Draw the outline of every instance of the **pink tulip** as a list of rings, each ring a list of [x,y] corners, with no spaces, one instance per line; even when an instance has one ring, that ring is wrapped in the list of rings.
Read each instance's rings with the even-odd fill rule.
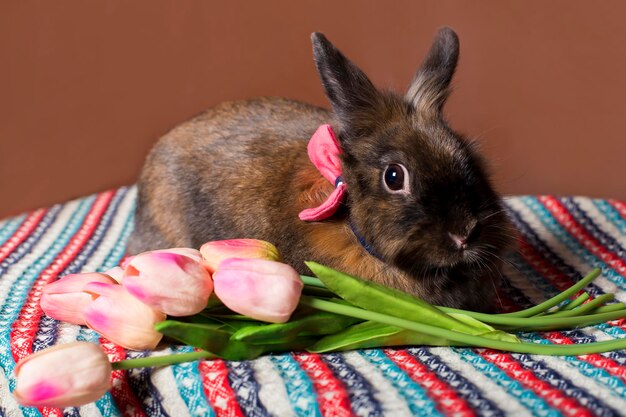
[[[15,369],[17,384],[13,394],[17,401],[24,406],[42,407],[46,406],[63,408],[70,406],[78,406],[95,401],[104,395],[110,387],[111,365],[106,355],[101,348],[94,344],[85,342],[77,342],[60,345],[40,351],[27,357],[18,363]]]
[[[215,241],[206,243],[199,249],[202,256],[205,267],[212,273],[216,270],[219,264],[224,260],[228,258],[251,258],[264,259],[274,261],[280,261],[280,255],[276,247],[272,244],[265,241],[253,239],[234,239],[230,240]]]
[[[108,275],[100,273],[84,273],[80,274],[70,274],[43,287],[40,306],[47,315],[55,319],[79,325],[86,325],[83,315],[83,309],[93,300],[90,294],[83,292],[84,286],[90,282],[98,282],[108,284],[113,284],[117,282]]]
[[[200,252],[196,249],[188,248],[171,248],[167,249],[163,249],[144,252],[141,254],[152,253],[173,253],[186,256],[191,258],[197,261],[201,261],[201,256]],[[132,256],[128,256],[124,258],[120,266],[125,269],[130,263],[137,255]]]
[[[288,265],[278,262],[260,259],[252,259],[230,258],[221,262],[213,276],[216,296],[230,309],[241,314],[246,315],[259,320],[276,323],[287,322],[298,304],[303,284],[297,271]]]
[[[154,330],[154,325],[166,319],[165,314],[146,305],[130,294],[122,285],[92,282],[84,286],[84,291],[93,294],[94,300],[86,306],[83,312],[87,326],[104,336],[111,341],[126,348],[135,350],[154,349],[162,337],[162,334]]]
[[[205,308],[209,297],[213,289],[213,284],[210,274],[200,262],[200,256],[194,257],[167,251],[155,251],[140,254],[132,258],[126,267],[122,284],[135,297],[146,304],[171,316],[184,316],[196,314]]]
[[[104,274],[109,276],[114,279],[117,283],[121,283],[123,277],[124,271],[122,267],[118,266],[116,266],[104,272]]]

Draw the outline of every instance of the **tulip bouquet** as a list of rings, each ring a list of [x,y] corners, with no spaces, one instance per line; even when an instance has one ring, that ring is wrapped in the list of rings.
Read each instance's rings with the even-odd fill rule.
[[[120,266],[106,272],[68,275],[44,288],[40,304],[45,313],[56,319],[89,327],[116,344],[133,350],[155,349],[164,337],[198,348],[191,353],[126,360],[110,363],[105,353],[96,345],[84,342],[65,344],[35,353],[19,363],[15,369],[17,384],[13,394],[21,404],[33,406],[75,406],[96,400],[110,388],[111,370],[166,365],[214,357],[230,360],[247,360],[266,353],[297,350],[319,352],[401,345],[470,346],[546,355],[579,355],[626,348],[626,339],[574,345],[549,345],[523,342],[510,332],[554,330],[584,326],[626,317],[626,306],[622,303],[608,303],[614,299],[611,293],[589,300],[589,294],[581,291],[601,273],[596,269],[567,290],[532,308],[512,313],[488,314],[434,306],[405,293],[354,277],[313,262],[306,263],[316,277],[301,276],[290,266],[280,262],[280,254],[271,243],[250,239],[208,242],[198,250],[181,248],[147,252],[125,259]]]

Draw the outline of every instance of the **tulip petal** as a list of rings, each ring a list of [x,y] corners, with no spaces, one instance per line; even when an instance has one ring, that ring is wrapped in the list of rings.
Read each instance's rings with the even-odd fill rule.
[[[70,406],[77,406],[98,400],[110,387],[111,365],[106,355],[98,345],[85,342],[74,342],[43,350],[31,355],[19,362],[15,369],[17,380],[16,388],[13,394],[19,403],[27,406],[42,407],[46,406],[63,408]]]
[[[132,256],[125,257],[120,265],[124,269],[129,265],[136,256],[151,253],[172,253],[180,255],[186,256],[200,262],[202,258],[199,250],[190,248],[171,248],[167,249],[156,250],[144,252],[140,254]]]
[[[42,296],[40,300],[40,305],[43,311],[49,316],[55,319],[79,325],[85,325],[85,321],[82,313],[87,304],[92,301],[92,296],[83,291],[86,285],[92,282],[98,282],[108,284],[116,283],[111,277],[105,274],[97,273],[84,273],[82,274],[71,274],[45,286],[42,291]]]
[[[154,330],[154,325],[166,318],[165,314],[150,307],[132,296],[123,286],[114,284],[91,283],[86,286],[85,290],[99,296],[83,309],[86,325],[118,345],[135,350],[154,349],[163,336]]]
[[[56,294],[43,294],[40,300],[40,305],[42,309],[46,314],[54,319],[78,325],[85,325],[85,321],[82,313],[84,309],[92,300],[92,296],[87,293],[82,292],[80,293]]]
[[[42,291],[45,294],[63,294],[73,292],[82,292],[85,285],[90,282],[113,283],[116,281],[104,273],[91,273],[69,274],[52,283],[45,285]]]
[[[275,261],[280,261],[280,255],[276,247],[270,243],[265,241],[253,239],[232,239],[228,240],[214,241],[205,243],[200,249],[205,267],[212,273],[216,270],[218,266],[224,259],[231,258],[250,258],[263,259]]]
[[[229,309],[256,319],[276,323],[287,322],[298,304],[303,285],[299,275],[291,266],[278,262],[259,259],[250,259],[230,258],[221,262],[213,277],[216,295]]]
[[[166,251],[145,253],[135,256],[126,269],[122,283],[131,294],[146,304],[171,316],[186,316],[196,314],[204,309],[213,290],[213,282],[209,273],[197,258]]]
[[[110,269],[104,272],[104,274],[109,276],[118,283],[121,283],[123,277],[124,271],[122,267],[118,266],[115,267]]]

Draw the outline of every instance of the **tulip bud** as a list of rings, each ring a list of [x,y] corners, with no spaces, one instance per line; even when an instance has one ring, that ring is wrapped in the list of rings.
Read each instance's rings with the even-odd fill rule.
[[[140,254],[153,253],[173,253],[186,256],[200,262],[202,258],[200,253],[197,249],[187,248],[168,248],[170,249],[165,249],[149,251]],[[126,268],[137,255],[132,256],[128,256],[123,259],[120,265],[122,268]]]
[[[107,356],[99,346],[86,342],[76,342],[56,346],[38,352],[25,358],[16,365],[15,372],[17,383],[13,395],[19,403],[25,406],[42,407],[60,407],[79,406],[97,400],[104,395],[110,386],[112,368]]]
[[[166,319],[166,315],[143,303],[129,293],[122,285],[91,282],[84,287],[84,291],[91,293],[96,298],[86,306],[83,313],[87,326],[104,336],[111,341],[126,348],[135,350],[154,349],[163,335],[155,330],[153,325]]]
[[[260,320],[275,323],[282,323],[287,321],[298,304],[303,286],[302,281],[297,271],[288,265],[278,262],[260,259],[250,259],[230,258],[221,262],[213,276],[215,294],[230,309],[241,314]]]
[[[93,300],[90,294],[83,292],[84,286],[90,282],[98,282],[108,284],[113,284],[117,282],[108,275],[100,273],[84,273],[80,274],[71,274],[44,286],[40,302],[41,309],[49,316],[55,319],[79,325],[86,325],[83,315],[83,310]]]
[[[122,284],[131,294],[144,303],[171,316],[184,316],[196,314],[205,308],[213,288],[213,284],[210,274],[201,263],[199,253],[197,257],[193,257],[167,251],[155,251],[140,254],[134,257],[126,267]]]
[[[115,280],[118,284],[121,283],[123,276],[124,270],[120,266],[116,266],[104,272],[104,274],[109,276]]]
[[[253,239],[234,239],[230,240],[215,241],[206,243],[199,249],[202,256],[205,267],[212,273],[216,270],[220,262],[228,258],[251,258],[264,259],[272,261],[280,261],[280,255],[276,247],[270,243],[265,241]]]

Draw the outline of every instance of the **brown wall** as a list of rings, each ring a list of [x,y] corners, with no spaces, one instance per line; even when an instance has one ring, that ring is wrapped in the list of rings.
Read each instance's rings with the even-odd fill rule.
[[[311,60],[309,33],[322,30],[333,42],[366,71],[377,85],[403,89],[419,64],[438,26],[449,25],[456,29],[461,39],[461,59],[447,113],[454,128],[478,138],[492,163],[499,188],[508,194],[535,193],[576,194],[626,199],[626,3],[621,1],[346,1],[96,1],[68,0],[52,2],[3,1],[0,9],[0,217],[135,181],[144,157],[153,142],[173,125],[222,100],[267,95],[286,96],[327,105]]]

